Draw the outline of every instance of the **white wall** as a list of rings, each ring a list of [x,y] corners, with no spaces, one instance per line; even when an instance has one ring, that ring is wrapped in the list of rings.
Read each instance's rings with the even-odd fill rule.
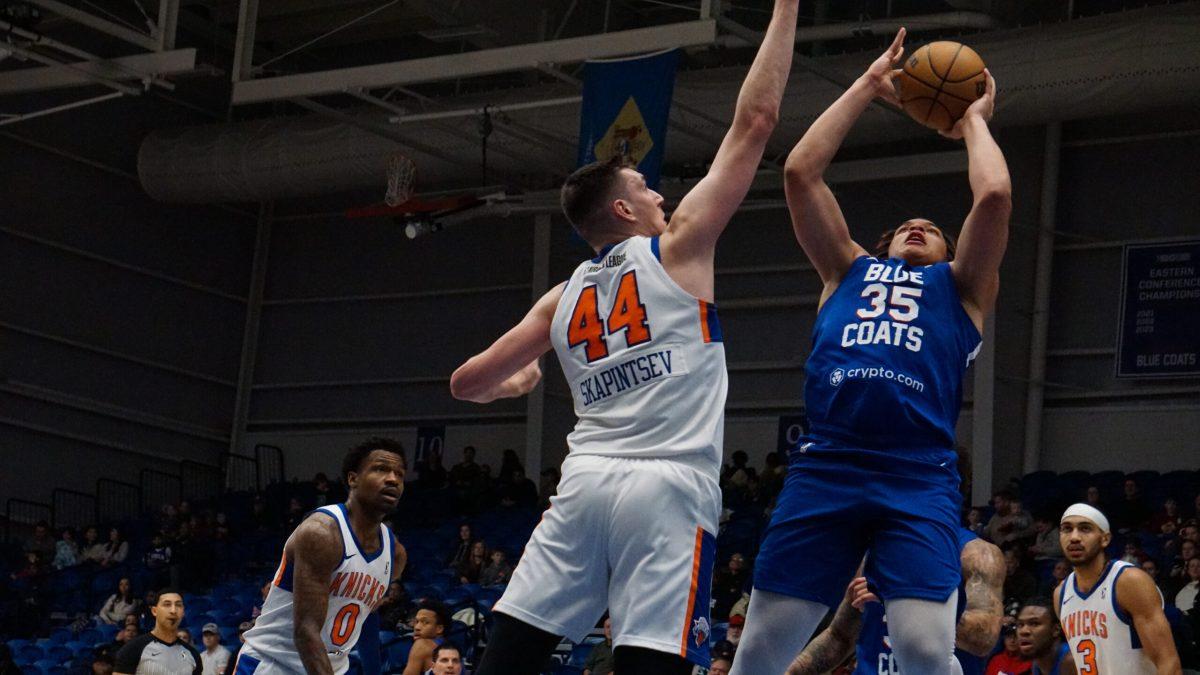
[[[1200,463],[1200,406],[1150,406],[1143,408],[1052,408],[1045,411],[1043,432],[1044,437],[1041,467],[1058,472],[1081,470],[1093,472],[1107,470],[1156,470],[1162,472],[1181,469],[1196,470]]]

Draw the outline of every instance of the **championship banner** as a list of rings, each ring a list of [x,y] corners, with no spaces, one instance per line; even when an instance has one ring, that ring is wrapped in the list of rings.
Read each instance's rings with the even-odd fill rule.
[[[650,55],[623,59],[589,61],[584,64],[584,83],[582,96],[580,138],[578,166],[609,159],[615,155],[623,156],[643,174],[649,187],[656,190],[664,152],[667,126],[679,53],[676,49]]]
[[[1125,378],[1200,377],[1200,240],[1150,245],[1133,245],[1124,247],[1122,293],[1118,339],[1116,377]]]
[[[435,451],[444,455],[445,436],[446,431],[445,426],[419,426],[417,432],[417,442],[413,458],[413,466],[419,475],[427,465],[430,454]]]

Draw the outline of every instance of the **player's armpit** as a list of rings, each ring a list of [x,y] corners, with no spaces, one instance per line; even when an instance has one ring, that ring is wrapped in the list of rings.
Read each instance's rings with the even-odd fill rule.
[[[536,360],[551,348],[550,332],[554,314],[565,287],[564,283],[547,292],[516,326],[503,335],[484,351],[472,357],[452,374],[450,386],[452,395],[457,399],[485,403],[501,398],[524,395],[536,385],[541,374]]]
[[[974,655],[983,657],[988,655],[996,644],[999,636],[1003,614],[1003,585],[1006,571],[1003,555],[997,546],[977,538],[966,545],[961,556],[965,598],[965,609],[958,623],[956,634],[956,646]]]
[[[1127,567],[1117,580],[1115,590],[1119,607],[1132,618],[1133,627],[1142,643],[1145,655],[1154,663],[1159,675],[1178,675],[1182,672],[1181,661],[1176,649],[1170,627],[1163,611],[1162,598],[1152,578],[1140,569]]]
[[[330,516],[318,512],[310,516],[299,525],[285,546],[285,556],[294,567],[293,580],[294,640],[296,649],[308,675],[332,675],[333,671],[325,647],[322,631],[326,619],[330,578],[342,560],[343,544],[337,522]]]

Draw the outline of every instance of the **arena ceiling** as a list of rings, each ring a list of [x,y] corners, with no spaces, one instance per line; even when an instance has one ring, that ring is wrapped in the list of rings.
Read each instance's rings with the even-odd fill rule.
[[[487,105],[570,99],[579,94],[579,65],[584,59],[679,47],[685,50],[681,76],[712,73],[712,82],[731,90],[718,96],[676,94],[679,117],[672,120],[681,151],[666,160],[675,175],[687,173],[699,147],[710,153],[732,111],[728,104],[770,16],[771,0],[201,0],[0,0],[0,125],[12,126],[42,114],[73,115],[85,126],[90,112],[119,97],[157,98],[206,113],[211,121],[227,122],[317,114],[353,124],[366,111],[392,118]],[[901,23],[920,41],[949,36],[977,35],[1031,24],[1060,22],[1163,3],[1102,0],[1044,2],[1033,0],[803,0],[795,70],[816,69],[825,57],[878,49]],[[506,139],[497,149],[512,165],[500,171],[527,186],[553,183],[572,162],[570,120],[579,113],[569,107],[547,110],[544,120],[500,119]],[[423,147],[414,153],[447,175],[478,160],[478,131],[468,118],[421,125],[360,124],[393,142]],[[421,142],[429,129],[438,139],[434,149]]]

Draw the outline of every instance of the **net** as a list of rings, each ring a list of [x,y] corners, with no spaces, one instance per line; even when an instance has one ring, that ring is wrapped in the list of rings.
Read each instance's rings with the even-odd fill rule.
[[[389,160],[387,171],[387,191],[385,197],[385,203],[391,207],[398,206],[412,199],[416,172],[415,163],[408,157],[400,153],[396,153]]]

